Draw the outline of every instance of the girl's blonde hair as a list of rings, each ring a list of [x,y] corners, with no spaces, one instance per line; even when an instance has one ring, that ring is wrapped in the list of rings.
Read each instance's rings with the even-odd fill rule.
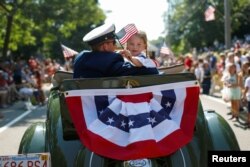
[[[236,69],[236,64],[234,63],[229,62],[231,63],[227,63],[226,67],[227,71],[228,71],[230,67],[234,66]]]
[[[236,69],[237,67],[235,63],[228,63],[226,66],[226,70],[229,75],[230,73],[230,71],[229,71],[231,67],[234,67],[235,68],[235,72],[237,75],[237,70]]]

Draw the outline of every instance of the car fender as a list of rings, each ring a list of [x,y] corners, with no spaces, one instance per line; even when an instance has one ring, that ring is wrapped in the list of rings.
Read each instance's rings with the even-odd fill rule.
[[[212,110],[208,110],[204,112],[206,120],[207,120],[207,125],[211,141],[212,145],[210,149],[213,150],[227,151],[230,150],[240,150],[239,145],[237,141],[236,137],[231,127],[230,126],[223,117],[214,111]]]
[[[45,123],[43,122],[38,122],[33,124],[25,131],[25,132],[21,140],[18,151],[19,154],[30,153],[36,153],[45,152]]]

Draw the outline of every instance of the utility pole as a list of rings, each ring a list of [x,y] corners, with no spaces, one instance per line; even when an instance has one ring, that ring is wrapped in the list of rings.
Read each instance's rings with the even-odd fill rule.
[[[224,11],[225,27],[225,45],[226,49],[230,49],[231,45],[231,21],[230,17],[231,13],[231,2],[230,4],[229,0],[224,0]]]

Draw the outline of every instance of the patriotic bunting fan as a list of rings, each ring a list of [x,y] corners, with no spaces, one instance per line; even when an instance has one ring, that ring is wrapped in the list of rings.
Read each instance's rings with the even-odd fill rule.
[[[82,143],[90,150],[99,155],[113,159],[124,160],[128,160],[146,158],[151,158],[169,155],[190,142],[192,138],[198,110],[199,86],[193,81],[187,81],[173,84],[164,84],[137,88],[103,89],[68,90],[65,94],[66,103],[75,127]]]

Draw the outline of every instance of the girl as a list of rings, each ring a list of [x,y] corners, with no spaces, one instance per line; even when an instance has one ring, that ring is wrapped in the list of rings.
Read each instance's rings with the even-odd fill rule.
[[[246,79],[249,75],[248,74],[248,68],[250,67],[250,63],[248,62],[243,62],[241,68],[241,70],[238,74],[242,81],[241,90],[242,94],[244,94],[245,88],[245,83]],[[248,106],[247,105],[246,101],[241,101],[240,104],[240,111],[244,111],[244,108]]]
[[[137,67],[143,67],[154,68],[158,66],[158,64],[155,60],[151,59],[147,56],[147,37],[145,32],[143,31],[139,31],[139,32],[130,37],[127,42],[126,47],[127,50],[120,51],[120,55],[121,54],[134,65]]]
[[[34,86],[36,89],[35,93],[34,91],[34,95],[36,99],[36,100],[39,104],[40,105],[44,105],[45,101],[45,96],[42,88],[43,84],[42,77],[40,73],[40,71],[36,70],[34,73],[34,81],[35,85]]]
[[[238,121],[240,103],[241,93],[241,87],[242,81],[238,75],[236,71],[236,65],[233,63],[228,63],[226,67],[226,71],[227,70],[224,76],[223,75],[223,80],[224,86],[228,88],[228,97],[231,103],[231,107],[232,117],[229,119],[232,120]]]
[[[202,93],[208,95],[210,94],[211,82],[211,70],[210,66],[206,60],[203,65],[203,72],[204,70],[203,80],[201,84],[202,88]]]
[[[246,124],[247,128],[250,128],[250,68],[248,68],[247,78],[246,79],[244,83],[244,87],[245,87],[243,95],[243,100],[246,101],[247,101],[248,117]]]

